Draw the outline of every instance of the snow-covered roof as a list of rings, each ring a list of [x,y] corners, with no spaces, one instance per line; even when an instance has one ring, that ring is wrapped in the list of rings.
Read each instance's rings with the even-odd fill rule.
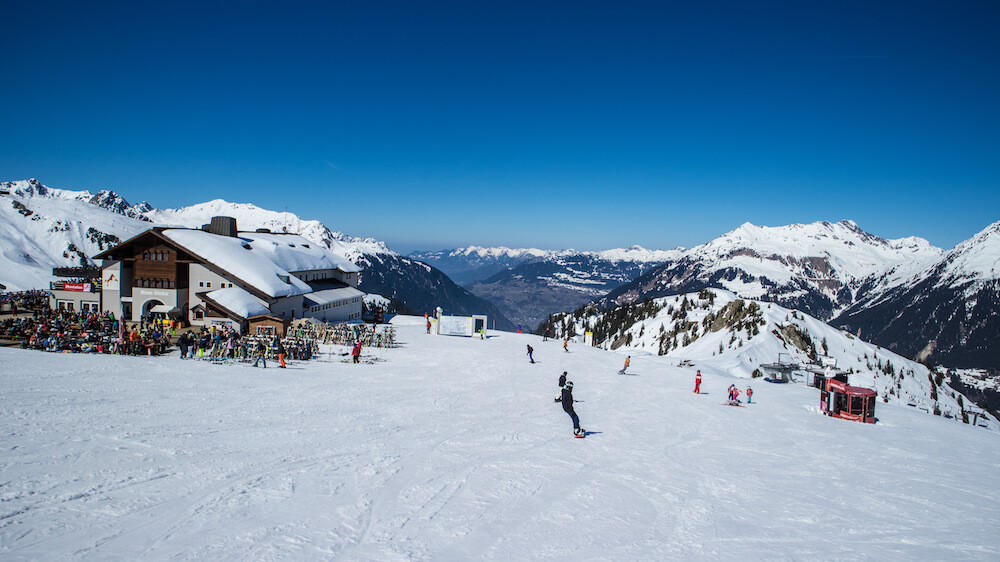
[[[215,265],[272,298],[291,296],[310,293],[312,289],[304,282],[294,276],[291,272],[338,269],[347,272],[357,272],[362,270],[346,259],[298,235],[282,235],[266,233],[241,233],[236,237],[223,236],[200,230],[186,229],[164,229],[162,235],[194,254]]]
[[[306,295],[306,298],[318,305],[331,303],[357,297],[364,297],[365,293],[352,287],[341,287],[343,288],[327,289],[313,292]]]
[[[248,292],[240,288],[234,287],[212,291],[204,295],[210,301],[245,319],[254,316],[270,314],[270,310],[256,298]]]
[[[327,269],[338,269],[345,272],[359,272],[363,269],[345,258],[315,243],[304,237],[297,235],[249,232],[240,232],[239,237],[250,240],[252,245],[267,253],[276,264],[290,272],[309,271]]]

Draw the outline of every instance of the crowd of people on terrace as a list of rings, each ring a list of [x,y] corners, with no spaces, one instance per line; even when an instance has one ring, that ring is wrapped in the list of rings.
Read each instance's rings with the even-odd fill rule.
[[[20,308],[7,308],[13,314],[0,320],[0,339],[16,342],[21,348],[57,352],[70,352],[124,354],[134,355],[162,353],[170,348],[169,336],[160,323],[140,323],[125,328],[112,313],[81,312],[53,309],[46,302],[44,306],[33,306],[30,313]]]
[[[394,330],[388,325],[381,334],[362,324],[306,324],[293,327],[280,339],[273,329],[259,330],[257,334],[241,334],[225,324],[206,327],[187,327],[180,322],[161,319],[145,319],[139,323],[123,322],[111,312],[77,311],[51,308],[48,291],[24,291],[13,293],[0,293],[0,341],[26,349],[67,353],[96,353],[130,355],[151,355],[167,353],[176,346],[180,350],[182,359],[194,359],[248,362],[264,347],[263,357],[272,358],[284,353],[289,359],[309,360],[319,352],[319,343],[350,345],[359,342],[366,347],[391,347],[394,343]]]

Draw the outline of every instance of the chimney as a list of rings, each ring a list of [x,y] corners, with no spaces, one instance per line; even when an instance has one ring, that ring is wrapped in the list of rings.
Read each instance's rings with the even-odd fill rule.
[[[233,237],[237,237],[237,223],[235,218],[223,216],[212,217],[210,224],[202,225],[202,230],[221,236]]]

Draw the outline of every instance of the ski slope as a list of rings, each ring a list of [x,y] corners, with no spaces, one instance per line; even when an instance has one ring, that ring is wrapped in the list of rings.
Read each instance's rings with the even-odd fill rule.
[[[878,404],[876,426],[826,418],[817,412],[818,390],[753,381],[754,403],[741,409],[722,405],[729,384],[747,385],[706,361],[680,368],[676,357],[633,356],[627,376],[618,376],[624,355],[572,344],[565,354],[561,342],[499,331],[486,340],[425,335],[422,318],[395,318],[401,348],[365,351],[369,364],[351,365],[338,346],[319,360],[292,363],[287,370],[204,364],[171,356],[148,358],[64,355],[0,348],[0,559],[281,560],[705,560],[762,559],[995,560],[1000,558],[1000,434],[899,406]],[[590,436],[574,440],[570,419],[553,400],[563,369],[575,384],[576,409]],[[692,395],[694,368],[702,368],[704,394]],[[533,346],[536,364],[528,364],[526,344]]]

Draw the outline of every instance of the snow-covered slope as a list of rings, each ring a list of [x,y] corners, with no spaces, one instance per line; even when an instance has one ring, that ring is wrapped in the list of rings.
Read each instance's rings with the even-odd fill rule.
[[[707,289],[699,292],[660,298],[607,310],[591,306],[582,308],[573,314],[556,315],[551,322],[553,336],[592,332],[603,346],[625,353],[664,356],[679,361],[710,362],[734,376],[748,379],[766,374],[759,365],[778,361],[781,354],[786,362],[829,366],[848,371],[851,384],[876,390],[880,403],[911,405],[923,410],[961,418],[963,410],[973,407],[949,386],[944,376],[932,371],[926,366],[835,328],[811,316],[771,303],[738,298],[734,293],[717,289]]]
[[[214,365],[170,357],[114,357],[40,353],[0,348],[0,421],[4,454],[0,498],[0,557],[5,559],[366,560],[996,560],[1000,553],[995,531],[1000,523],[999,433],[879,401],[876,426],[838,420],[817,414],[818,391],[801,385],[770,385],[733,376],[710,356],[679,368],[677,357],[633,356],[630,376],[616,376],[624,355],[571,344],[569,352],[536,336],[501,333],[484,341],[425,335],[420,318],[397,326],[401,348],[365,351],[372,364],[352,365],[335,354],[281,371]],[[562,370],[575,382],[576,410],[590,436],[574,440],[569,418],[553,400]],[[754,385],[754,404],[740,409],[721,405],[731,383]],[[703,395],[691,394],[696,367],[704,373]],[[526,343],[535,347],[536,365],[523,356]]]
[[[86,191],[77,192],[47,188],[34,179],[0,184],[9,194],[0,196],[0,282],[10,290],[23,290],[36,288],[49,289],[53,268],[86,265],[90,262],[89,257],[152,226],[138,212],[146,205],[133,206],[112,192],[103,192],[93,195]]]

